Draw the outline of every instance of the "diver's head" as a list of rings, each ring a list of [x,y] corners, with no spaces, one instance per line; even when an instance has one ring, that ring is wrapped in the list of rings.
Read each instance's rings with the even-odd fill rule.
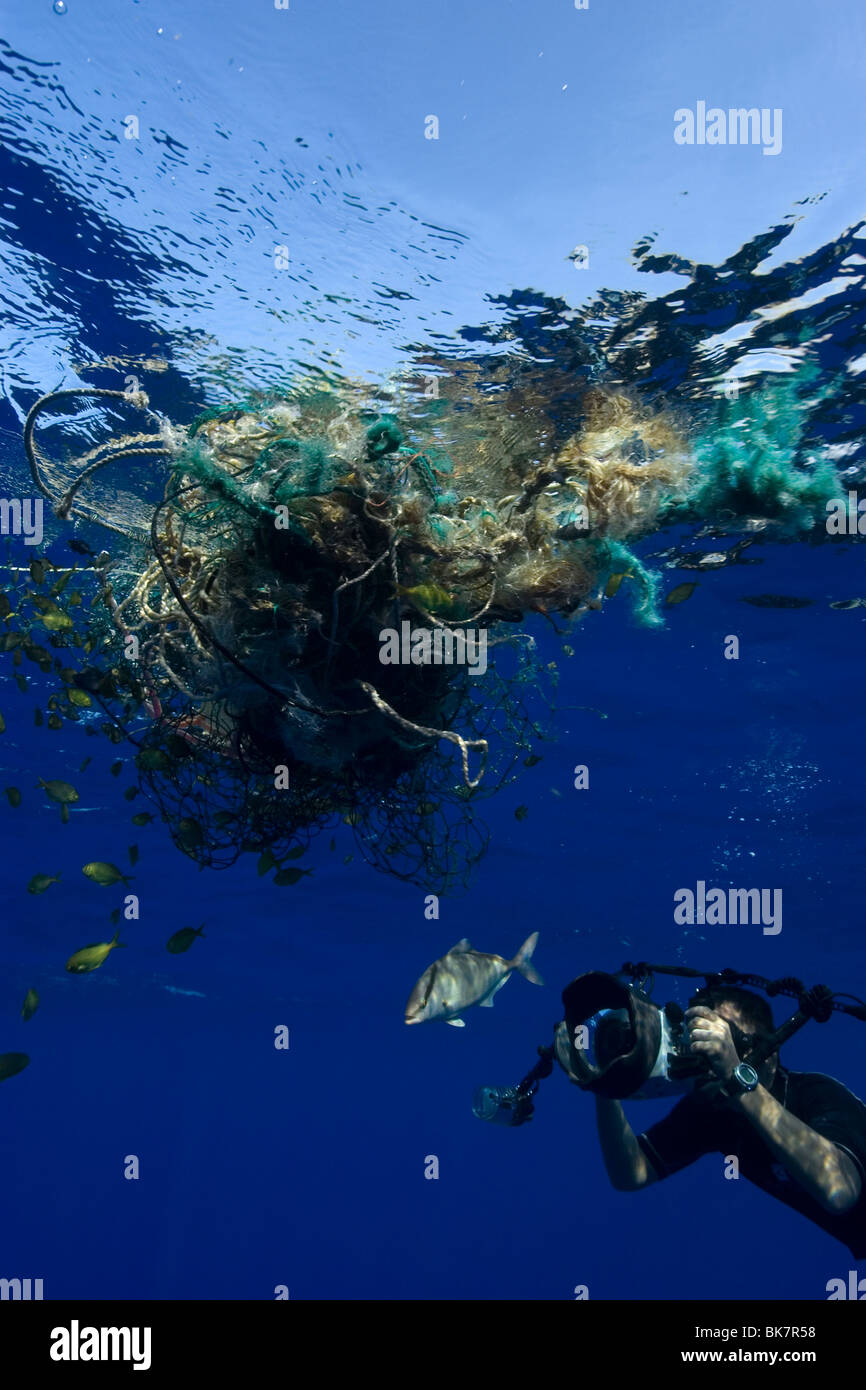
[[[713,1010],[731,1025],[731,1034],[738,1055],[742,1060],[756,1040],[776,1030],[770,1007],[766,1000],[752,991],[735,986],[721,986],[701,988],[689,1001],[689,1008],[701,1005]],[[777,1050],[756,1067],[760,1083],[767,1087],[771,1086],[779,1064],[779,1055]]]

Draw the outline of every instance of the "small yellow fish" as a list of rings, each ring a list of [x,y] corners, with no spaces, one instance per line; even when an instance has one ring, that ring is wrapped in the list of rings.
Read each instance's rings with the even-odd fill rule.
[[[73,786],[65,781],[57,780],[46,781],[40,778],[37,783],[45,790],[48,797],[61,804],[69,804],[79,801],[79,794]]]
[[[82,873],[92,881],[102,886],[112,886],[121,881],[127,886],[132,879],[125,875],[113,864],[103,861],[94,861],[83,866]]]
[[[118,942],[119,928],[111,942],[93,944],[79,950],[70,957],[66,964],[66,970],[71,973],[85,973],[95,970],[105,961],[112,949],[119,947],[125,947],[126,943]]]
[[[204,923],[197,929],[186,927],[179,930],[170,937],[165,948],[171,953],[175,954],[187,951],[191,946],[196,938],[203,935]]]
[[[281,869],[274,877],[272,881],[276,886],[293,886],[299,882],[302,877],[309,875],[313,871],[296,868]]]
[[[528,815],[528,807],[525,805],[519,805],[514,812],[515,818],[519,821],[523,821]]]
[[[194,818],[182,818],[177,824],[176,842],[183,851],[190,854],[204,843],[204,835],[200,825]]]
[[[53,666],[51,655],[47,650],[33,643],[31,639],[27,637],[23,644],[23,649],[27,659],[40,666],[44,673],[50,672]]]
[[[55,610],[60,611],[55,603],[49,598],[42,595],[28,594],[34,608],[40,614]]]
[[[615,596],[623,580],[632,576],[632,572],[626,571],[612,574],[609,578],[604,590],[604,595],[607,599]]]
[[[415,606],[427,611],[438,611],[447,613],[455,607],[455,596],[436,584],[420,584],[410,587],[398,586],[398,592],[403,596],[409,599]]]
[[[676,605],[685,601],[690,598],[697,586],[694,582],[679,584],[666,596],[666,605]]]
[[[15,1052],[0,1054],[0,1081],[10,1078],[24,1069],[29,1063],[30,1059],[27,1054]]]
[[[46,630],[51,632],[68,631],[72,629],[74,624],[71,618],[55,605],[50,609],[41,613],[38,620]]]
[[[74,567],[62,574],[60,578],[51,586],[50,593],[53,598],[56,598],[62,594],[72,575],[76,572]]]
[[[43,893],[49,886],[60,881],[60,875],[54,876],[43,874],[36,874],[30,881],[28,885],[28,892],[35,895]]]
[[[28,1021],[36,1011],[39,1005],[39,995],[35,989],[29,988],[24,999],[21,1014],[23,1020]]]
[[[17,787],[9,787],[5,789],[7,798],[10,805],[14,808],[20,807],[22,799],[20,791]]]
[[[136,755],[135,762],[139,769],[145,771],[169,771],[171,767],[171,761],[165,752],[159,749],[151,748],[145,748]]]

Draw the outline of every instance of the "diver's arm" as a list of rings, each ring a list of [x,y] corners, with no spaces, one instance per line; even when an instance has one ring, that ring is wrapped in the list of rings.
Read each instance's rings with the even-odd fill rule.
[[[753,1091],[736,1096],[724,1103],[742,1112],[794,1181],[828,1212],[838,1214],[848,1211],[859,1200],[862,1184],[856,1166],[843,1150],[785,1109],[762,1084]],[[704,1055],[712,1072],[724,1082],[728,1082],[739,1059],[726,1021],[714,1011],[702,1006],[695,1006],[687,1011],[685,1016],[690,1028],[691,1050]]]
[[[818,1133],[783,1107],[762,1084],[754,1092],[742,1094],[727,1103],[740,1110],[793,1179],[828,1212],[839,1214],[849,1210],[859,1199],[862,1185],[859,1173],[849,1156],[835,1144]]]
[[[596,1112],[598,1132],[603,1159],[609,1180],[616,1191],[631,1191],[640,1189],[657,1180],[657,1176],[648,1162],[627,1120],[620,1101],[596,1095]]]

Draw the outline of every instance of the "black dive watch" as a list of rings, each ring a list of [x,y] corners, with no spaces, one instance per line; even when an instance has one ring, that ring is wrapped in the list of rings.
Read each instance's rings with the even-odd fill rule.
[[[721,1094],[729,1099],[733,1099],[745,1093],[750,1093],[757,1089],[759,1078],[755,1068],[748,1063],[741,1061],[734,1069],[730,1078],[721,1088]]]

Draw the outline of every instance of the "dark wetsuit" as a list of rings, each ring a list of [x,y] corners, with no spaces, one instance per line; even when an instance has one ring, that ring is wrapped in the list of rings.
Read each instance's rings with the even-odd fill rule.
[[[855,1259],[866,1258],[866,1106],[840,1082],[823,1074],[790,1072],[779,1067],[770,1089],[772,1095],[793,1115],[846,1153],[859,1173],[862,1185],[859,1199],[851,1209],[839,1215],[826,1211],[793,1180],[745,1115],[724,1105],[713,1105],[696,1092],[684,1097],[666,1117],[637,1138],[642,1150],[659,1178],[668,1177],[711,1151],[737,1156],[741,1174],[776,1198],[794,1208],[848,1246]]]

